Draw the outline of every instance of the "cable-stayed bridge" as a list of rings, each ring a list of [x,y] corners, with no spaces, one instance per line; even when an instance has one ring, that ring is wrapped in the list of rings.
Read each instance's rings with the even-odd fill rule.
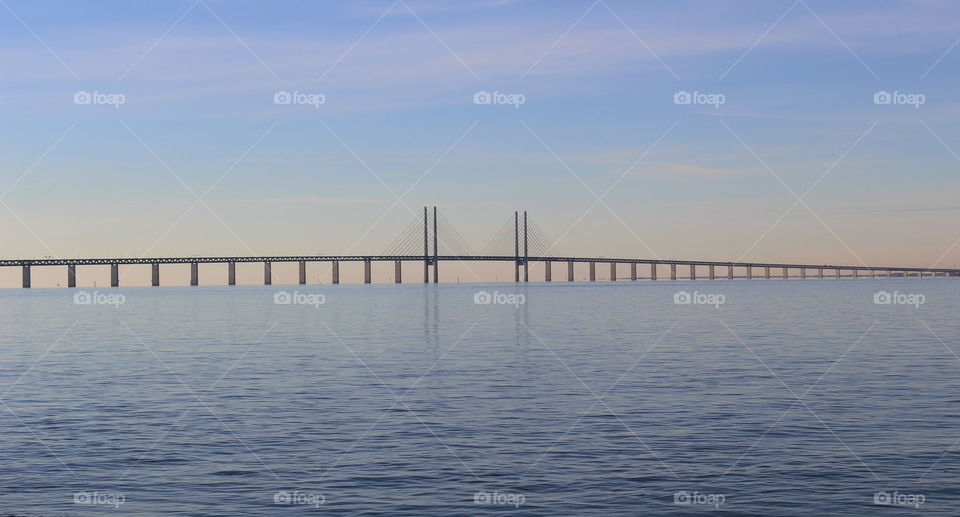
[[[264,263],[264,285],[272,284],[272,263],[299,262],[299,284],[306,284],[306,264],[318,262],[330,263],[332,284],[340,284],[340,263],[363,263],[364,283],[371,283],[373,262],[394,262],[394,283],[402,283],[402,262],[422,262],[423,272],[420,282],[438,284],[440,262],[492,261],[514,263],[514,282],[529,282],[529,264],[536,261],[544,264],[544,282],[552,281],[554,263],[566,264],[566,281],[574,281],[575,264],[588,263],[590,281],[596,281],[596,264],[609,264],[609,280],[627,279],[638,280],[638,265],[649,266],[649,274],[643,279],[658,280],[658,267],[669,267],[669,279],[683,278],[696,279],[700,270],[707,279],[761,278],[828,278],[893,277],[960,276],[960,269],[824,264],[743,262],[576,256],[564,256],[524,212],[515,212],[501,227],[488,244],[478,251],[473,250],[451,224],[434,207],[432,213],[424,206],[423,214],[413,219],[380,255],[315,255],[257,256],[70,258],[53,258],[0,260],[0,267],[21,267],[23,288],[31,288],[31,272],[34,267],[66,266],[67,287],[76,287],[78,266],[110,266],[112,287],[119,287],[119,265],[151,265],[151,285],[160,286],[160,264],[190,264],[190,285],[199,285],[199,263],[227,263],[226,284],[236,286],[236,263]],[[620,265],[629,265],[629,274],[619,278]],[[678,266],[686,268],[686,276],[682,270],[678,276]]]

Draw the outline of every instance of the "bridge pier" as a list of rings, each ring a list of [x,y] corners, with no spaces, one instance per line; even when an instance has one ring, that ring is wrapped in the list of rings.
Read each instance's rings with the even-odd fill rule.
[[[402,283],[402,262],[399,260],[395,260],[395,283],[400,284]]]
[[[836,279],[840,279],[841,277],[841,269],[839,268],[837,268],[835,272],[835,275]]]
[[[332,284],[340,284],[339,277],[339,261],[335,260],[332,263]],[[424,279],[425,283],[429,281],[425,271]]]
[[[590,261],[589,266],[589,280],[592,281],[596,281],[595,263]]]
[[[696,278],[696,266],[692,264],[689,267],[689,279],[691,280],[695,280]]]
[[[364,259],[364,284],[371,284],[371,261],[368,259]],[[434,280],[437,284],[436,277],[436,262],[434,265],[434,273],[435,275]]]
[[[711,280],[715,280],[715,266],[713,265],[709,265],[708,269],[709,273],[709,279]]]
[[[800,268],[800,278],[802,279],[806,279],[806,268]]]
[[[567,268],[567,279],[570,283],[574,281],[574,262],[572,261],[568,261]]]
[[[676,264],[671,264],[670,266],[671,280],[676,280]]]
[[[190,264],[191,269],[191,273],[190,286],[198,286],[198,263],[194,262]]]
[[[870,271],[870,278],[872,279],[876,278],[876,270],[872,269]]]
[[[228,285],[236,285],[236,262],[228,262]]]
[[[734,269],[732,265],[729,265],[728,268],[727,276],[728,280],[733,280],[734,278]]]
[[[784,279],[788,279],[789,277],[788,272],[788,268],[784,267],[782,269],[782,278]]]
[[[771,278],[770,273],[770,267],[765,265],[764,270],[765,279],[769,279]]]
[[[631,263],[630,266],[631,266],[630,271],[631,269],[631,281],[636,281],[637,279],[637,264],[635,263]]]
[[[746,266],[746,278],[748,279],[752,279],[752,266]]]
[[[22,266],[22,288],[31,288],[31,266],[27,264]]]
[[[151,266],[151,286],[160,286],[160,278],[159,263],[153,263]]]
[[[552,282],[552,268],[551,261],[547,260],[544,263],[544,276],[545,282]]]
[[[265,260],[264,265],[264,285],[272,285],[272,272],[271,263]]]
[[[853,278],[855,279],[859,278],[859,270],[855,269],[853,269],[852,272]]]
[[[614,281],[614,283],[617,279],[617,274],[616,263],[611,261],[610,266],[610,281]]]
[[[111,287],[119,287],[119,264],[111,264]]]
[[[298,267],[299,271],[299,285],[306,285],[306,261],[299,261]]]
[[[819,279],[823,279],[824,277],[824,269],[822,268],[818,268],[818,277]]]
[[[887,270],[886,273],[886,277],[888,278],[892,278],[893,276],[893,270]]]
[[[76,266],[72,264],[67,266],[67,286],[71,288],[76,288]]]

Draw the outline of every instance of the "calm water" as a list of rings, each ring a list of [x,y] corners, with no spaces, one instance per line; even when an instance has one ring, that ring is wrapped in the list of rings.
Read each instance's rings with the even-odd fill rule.
[[[123,304],[74,304],[74,289],[0,290],[0,466],[0,511],[4,515],[281,515],[285,514],[528,515],[689,515],[714,511],[730,514],[826,515],[905,514],[909,509],[874,506],[875,497],[917,504],[925,515],[957,515],[960,502],[960,430],[960,357],[960,280],[855,280],[851,279],[528,285],[346,286],[298,289],[293,304],[274,304],[274,296],[291,286],[100,289],[93,301]],[[914,305],[873,303],[879,290],[885,290]],[[722,305],[674,304],[679,289],[702,301]],[[493,301],[523,304],[475,304],[479,291],[498,292]]]

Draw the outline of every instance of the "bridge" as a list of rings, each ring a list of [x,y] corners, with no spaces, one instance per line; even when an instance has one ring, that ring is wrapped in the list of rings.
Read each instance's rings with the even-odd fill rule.
[[[385,253],[377,255],[316,255],[260,256],[71,258],[53,258],[0,260],[0,267],[21,267],[23,288],[30,288],[32,267],[67,266],[67,287],[76,287],[77,266],[110,266],[111,287],[119,286],[119,265],[151,265],[151,286],[160,286],[160,264],[190,264],[190,286],[199,285],[199,263],[227,263],[227,285],[236,285],[236,263],[264,263],[264,285],[272,284],[272,263],[298,262],[299,266],[299,284],[306,284],[306,264],[319,262],[330,263],[332,284],[340,284],[340,263],[363,263],[364,283],[371,283],[372,263],[377,262],[394,262],[394,283],[402,283],[402,262],[423,262],[422,283],[439,283],[440,262],[492,261],[514,263],[514,282],[529,282],[529,263],[538,261],[544,264],[544,282],[551,282],[554,263],[566,264],[566,281],[574,282],[574,263],[588,263],[589,281],[596,281],[596,264],[609,264],[610,281],[618,281],[618,265],[629,264],[629,280],[638,281],[638,265],[648,265],[650,280],[658,280],[658,266],[669,266],[669,280],[678,280],[678,266],[687,268],[686,279],[698,279],[698,268],[704,268],[708,279],[727,278],[791,278],[790,272],[801,279],[815,276],[819,278],[840,278],[847,272],[846,277],[888,277],[917,278],[943,276],[960,276],[960,269],[821,264],[710,261],[637,258],[581,257],[560,255],[536,227],[530,228],[526,212],[514,212],[513,216],[481,253],[472,252],[462,239],[433,207],[432,222],[425,206],[422,217],[414,219]],[[451,242],[467,253],[440,255],[439,231],[440,226],[451,232]],[[512,254],[494,253],[505,241],[513,246]],[[734,276],[737,269],[743,274]],[[422,252],[420,247],[422,225]]]

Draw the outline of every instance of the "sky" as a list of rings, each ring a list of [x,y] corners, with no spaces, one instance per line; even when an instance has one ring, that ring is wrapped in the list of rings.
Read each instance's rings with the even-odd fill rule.
[[[559,252],[566,255],[953,267],[960,262],[957,192],[960,185],[960,39],[960,3],[932,0],[841,2],[806,0],[638,2],[634,1],[422,0],[333,2],[192,0],[91,2],[1,0],[0,15],[0,238],[7,258],[219,255],[380,254],[424,206],[436,206],[475,251],[483,248],[516,210],[526,210]],[[446,282],[512,278],[512,266],[450,265],[440,270]],[[65,283],[65,267],[34,272],[36,286]],[[124,284],[148,284],[149,267],[123,268]],[[81,267],[79,284],[109,281],[109,270]],[[163,283],[187,283],[188,268],[170,265]],[[201,268],[201,283],[222,283],[220,265]],[[2,268],[0,286],[19,286],[19,269]],[[241,269],[241,282],[258,283],[263,273],[257,267]],[[329,281],[326,266],[311,266],[310,282]],[[296,280],[296,266],[276,268],[279,282]],[[360,267],[344,267],[344,282],[360,279]],[[392,264],[375,268],[375,280],[392,277]],[[419,279],[419,266],[411,265],[407,278]]]

